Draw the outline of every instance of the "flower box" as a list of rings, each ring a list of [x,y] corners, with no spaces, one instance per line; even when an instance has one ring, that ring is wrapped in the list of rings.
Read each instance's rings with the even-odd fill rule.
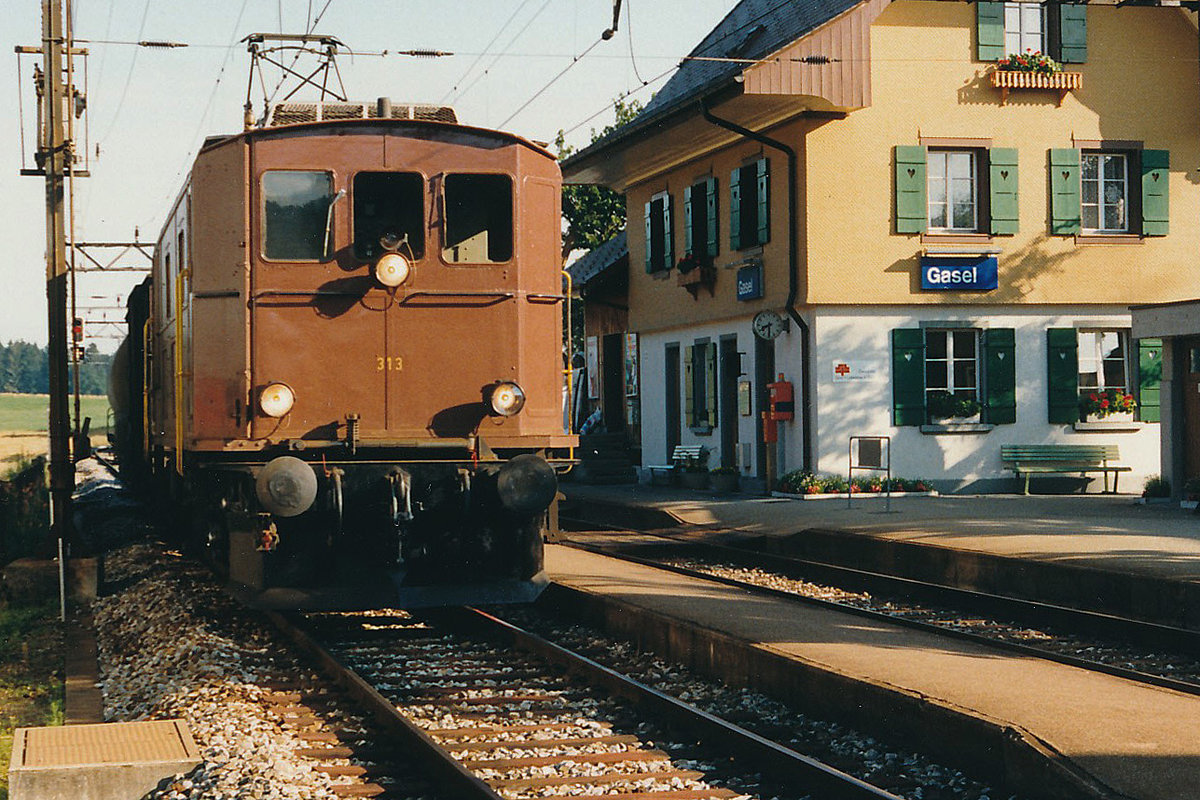
[[[699,266],[687,271],[680,271],[677,276],[678,285],[685,287],[695,299],[700,288],[705,288],[713,296],[717,275],[716,267],[704,266]]]
[[[1059,92],[1058,104],[1060,107],[1068,92],[1082,88],[1082,73],[1070,72],[1045,73],[1010,70],[994,70],[989,75],[991,87],[1001,89],[1001,105],[1006,105],[1010,90],[1055,90]]]
[[[1106,414],[1090,413],[1085,416],[1085,422],[1090,423],[1129,423],[1134,421],[1134,416],[1132,412],[1113,412]]]

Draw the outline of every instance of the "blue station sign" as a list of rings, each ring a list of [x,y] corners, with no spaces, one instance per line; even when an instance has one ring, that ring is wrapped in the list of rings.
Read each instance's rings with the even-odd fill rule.
[[[737,269],[737,300],[744,301],[763,298],[763,271],[761,261]]]
[[[998,288],[998,259],[993,256],[922,256],[920,262],[922,290],[941,291],[990,291]]]

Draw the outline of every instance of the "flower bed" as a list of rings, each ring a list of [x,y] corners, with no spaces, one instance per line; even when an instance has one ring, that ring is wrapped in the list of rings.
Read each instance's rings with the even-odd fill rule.
[[[844,496],[848,493],[864,496],[881,495],[889,491],[894,496],[899,494],[918,495],[936,494],[926,481],[916,479],[893,477],[888,481],[882,476],[855,477],[852,484],[843,475],[815,474],[805,471],[794,471],[781,477],[777,484],[776,494],[783,496],[810,497],[829,496]]]

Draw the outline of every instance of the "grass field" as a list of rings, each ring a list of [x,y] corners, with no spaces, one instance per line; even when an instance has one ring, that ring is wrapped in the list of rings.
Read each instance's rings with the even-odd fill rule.
[[[56,604],[32,606],[11,606],[0,608],[0,769],[0,800],[8,799],[8,770],[15,727],[59,725],[63,724],[63,644],[62,625],[58,621]]]
[[[34,456],[48,452],[47,440],[49,397],[45,395],[0,393],[0,467],[22,455]],[[108,399],[104,396],[82,396],[81,401],[82,416],[92,418],[90,430],[93,445],[102,444],[106,439],[109,410]],[[69,413],[74,420],[74,405],[73,398],[69,405]]]

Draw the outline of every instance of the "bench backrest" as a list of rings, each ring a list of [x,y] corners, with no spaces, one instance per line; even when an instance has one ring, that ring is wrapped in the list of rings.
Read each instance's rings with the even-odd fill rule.
[[[1006,462],[1041,463],[1092,463],[1099,464],[1119,459],[1119,446],[1111,444],[1093,445],[1037,444],[1033,445],[1001,445],[1001,459]]]
[[[703,445],[677,445],[674,449],[671,458],[672,462],[696,461],[703,458],[703,452],[705,449]]]

